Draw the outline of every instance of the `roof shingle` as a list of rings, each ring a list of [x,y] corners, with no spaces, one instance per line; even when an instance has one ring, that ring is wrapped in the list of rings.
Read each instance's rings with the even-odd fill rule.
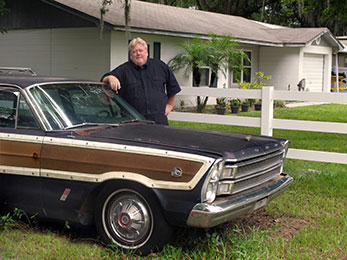
[[[130,28],[138,30],[162,32],[164,34],[179,34],[188,36],[197,35],[207,36],[210,33],[221,34],[230,34],[242,41],[267,43],[277,45],[304,44],[325,33],[330,33],[327,28],[292,28],[279,26],[275,26],[250,20],[242,17],[197,10],[169,6],[139,1],[132,0],[130,11]],[[100,1],[90,0],[57,0],[51,2],[56,2],[64,5],[68,7],[87,14],[97,19],[100,17]],[[118,1],[114,1],[113,5],[106,7],[110,10],[106,13],[104,20],[108,23],[115,27],[124,27],[124,15],[123,4]]]

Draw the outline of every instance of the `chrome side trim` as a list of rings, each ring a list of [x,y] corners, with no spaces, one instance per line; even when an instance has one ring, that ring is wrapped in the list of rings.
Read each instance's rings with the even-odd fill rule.
[[[65,138],[58,138],[29,135],[24,135],[8,133],[0,133],[0,140],[35,143],[68,147],[76,147],[85,149],[109,151],[113,151],[136,154],[145,154],[153,156],[172,158],[202,163],[201,167],[192,179],[188,182],[180,182],[164,181],[151,179],[136,173],[130,172],[105,172],[101,174],[89,174],[81,172],[65,171],[42,169],[36,169],[8,166],[1,162],[0,165],[0,173],[41,177],[91,182],[101,182],[113,179],[124,179],[139,182],[148,187],[155,188],[166,189],[193,190],[195,187],[214,162],[215,159],[209,157],[181,152],[130,145],[122,145],[110,143],[95,142]]]
[[[194,206],[190,213],[186,223],[189,226],[196,227],[209,228],[231,220],[238,217],[249,214],[260,207],[266,206],[270,201],[286,190],[289,184],[293,182],[293,177],[283,174],[271,183],[259,189],[254,190],[254,191],[225,200],[216,200],[213,204],[203,203],[199,203]]]

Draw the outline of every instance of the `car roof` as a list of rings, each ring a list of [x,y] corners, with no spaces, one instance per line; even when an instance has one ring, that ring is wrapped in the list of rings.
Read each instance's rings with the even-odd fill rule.
[[[88,80],[81,80],[77,79],[65,78],[46,76],[28,76],[8,75],[0,75],[0,84],[4,84],[15,85],[21,87],[21,88],[25,88],[32,85],[39,84],[49,83],[70,82],[85,82],[100,83],[100,82]]]

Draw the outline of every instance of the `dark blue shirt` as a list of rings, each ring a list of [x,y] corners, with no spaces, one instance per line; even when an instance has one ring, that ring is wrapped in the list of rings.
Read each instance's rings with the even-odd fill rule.
[[[121,85],[121,89],[118,92],[123,98],[146,118],[146,119],[154,121],[158,124],[163,124],[168,125],[168,120],[165,114],[165,110],[168,97],[172,96],[178,93],[181,89],[174,75],[167,64],[157,59],[152,59],[148,58],[147,63],[141,67],[133,63],[131,60],[119,66],[110,72],[105,74],[102,79],[109,75],[113,75],[119,79]]]

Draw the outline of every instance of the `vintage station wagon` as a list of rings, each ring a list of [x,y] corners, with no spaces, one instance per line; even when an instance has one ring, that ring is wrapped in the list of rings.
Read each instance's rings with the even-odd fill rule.
[[[99,82],[77,81],[60,78],[50,78],[33,75],[1,75],[0,80],[0,209],[7,211],[17,208],[40,217],[79,223],[85,225],[95,225],[103,241],[115,244],[124,249],[133,249],[143,254],[160,249],[168,242],[175,226],[184,226],[209,228],[246,214],[265,206],[275,197],[285,190],[294,179],[282,172],[289,141],[270,137],[245,134],[194,130],[158,125],[146,120],[106,85]]]

